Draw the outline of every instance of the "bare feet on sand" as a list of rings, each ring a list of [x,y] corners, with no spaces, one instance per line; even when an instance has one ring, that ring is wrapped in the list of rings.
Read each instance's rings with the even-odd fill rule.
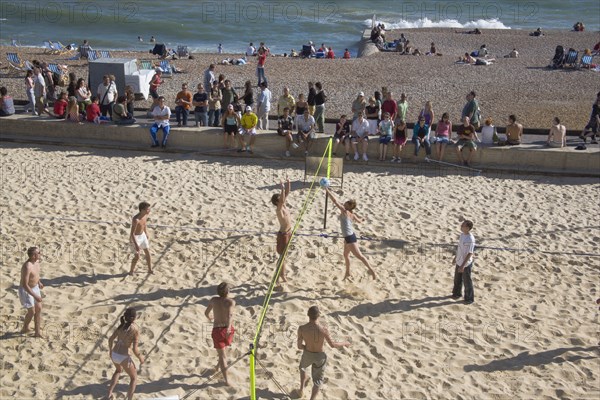
[[[372,277],[373,280],[376,280],[377,279],[374,270],[370,269],[369,268],[369,273]]]
[[[298,391],[298,398],[302,398],[303,396],[303,390],[308,386],[310,378],[308,377],[306,377],[305,381],[304,381],[302,386]]]

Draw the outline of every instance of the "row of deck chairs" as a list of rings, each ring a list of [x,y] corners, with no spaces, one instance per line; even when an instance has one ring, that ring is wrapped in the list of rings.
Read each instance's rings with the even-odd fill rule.
[[[7,59],[9,67],[9,75],[18,74],[25,72],[29,70],[33,70],[34,66],[27,60],[22,61],[17,53],[11,52],[7,52]],[[56,63],[48,63],[47,66],[50,71],[61,76],[67,72]]]
[[[172,66],[168,60],[161,60],[157,65],[151,60],[138,60],[138,68],[141,70],[153,70],[159,67],[163,70],[162,75],[164,77],[172,77],[174,70]]]
[[[113,58],[111,53],[107,50],[89,50],[87,54],[87,57],[88,61],[92,61],[101,58]]]
[[[56,55],[65,55],[69,56],[76,52],[76,46],[73,44],[66,46],[59,42],[46,41],[42,44],[44,44],[44,53],[48,53]]]
[[[562,45],[558,45],[555,50],[555,54],[553,58],[549,67],[553,69],[568,68],[578,69],[583,68],[590,68],[593,60],[593,56],[588,54],[584,54],[578,63],[579,53],[576,49],[570,48],[566,54]]]

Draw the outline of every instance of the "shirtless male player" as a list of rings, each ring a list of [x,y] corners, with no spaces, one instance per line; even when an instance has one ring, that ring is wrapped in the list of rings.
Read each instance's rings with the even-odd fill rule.
[[[285,251],[292,234],[292,224],[289,210],[286,205],[286,199],[290,191],[291,184],[288,177],[285,184],[281,181],[281,193],[274,194],[271,199],[272,204],[276,206],[276,215],[279,222],[280,228],[277,234],[276,252],[280,255]],[[280,277],[282,282],[287,282],[285,266],[285,260],[281,265],[281,270],[278,279],[279,280]]]
[[[140,250],[144,250],[149,274],[153,273],[151,262],[151,258],[149,250],[149,244],[147,232],[147,219],[150,212],[150,204],[146,202],[141,202],[138,207],[139,213],[133,217],[130,235],[130,240],[133,252],[134,252],[134,257],[131,263],[129,275],[133,275],[135,271],[135,267],[140,257]]]
[[[310,399],[315,400],[323,381],[324,372],[327,362],[327,356],[323,351],[325,340],[333,348],[338,348],[351,345],[350,341],[342,342],[333,342],[327,329],[318,323],[320,312],[317,306],[311,306],[308,310],[309,323],[299,326],[297,342],[298,349],[304,350],[300,362],[300,383],[299,398],[302,398],[303,390],[308,383],[308,378],[306,375],[306,369],[312,365],[311,372],[313,382],[313,386]]]
[[[222,282],[217,288],[218,296],[213,297],[209,302],[208,306],[205,312],[205,316],[211,321],[213,321],[212,337],[214,346],[218,353],[218,362],[217,367],[221,369],[226,386],[230,386],[228,381],[227,368],[226,347],[230,346],[233,340],[235,331],[233,325],[233,316],[235,304],[235,300],[228,297],[230,287],[226,282]],[[213,318],[210,317],[210,311],[213,311]]]
[[[28,260],[22,265],[21,272],[20,284],[18,292],[20,301],[23,307],[27,309],[23,328],[21,333],[25,333],[29,332],[29,324],[33,318],[34,322],[35,333],[33,337],[42,338],[41,331],[41,322],[42,300],[40,289],[44,287],[40,279],[40,263],[41,257],[39,247],[31,247],[27,250]]]

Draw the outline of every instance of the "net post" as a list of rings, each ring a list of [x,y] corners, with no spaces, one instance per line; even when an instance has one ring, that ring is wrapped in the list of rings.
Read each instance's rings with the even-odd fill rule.
[[[254,345],[252,342],[249,347],[250,347],[249,354],[249,360],[250,388],[250,399],[252,400],[256,400],[256,391],[255,368],[255,352]]]
[[[331,165],[331,158],[333,142],[333,136],[330,136],[326,151],[328,156],[327,167],[327,179],[330,179]],[[323,229],[325,230],[327,226],[327,220],[328,200],[328,196],[326,192],[325,193],[325,201],[324,218],[324,222]]]

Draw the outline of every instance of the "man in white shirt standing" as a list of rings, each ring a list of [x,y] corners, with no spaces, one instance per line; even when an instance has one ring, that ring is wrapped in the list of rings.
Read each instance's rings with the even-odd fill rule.
[[[163,138],[161,144],[161,148],[166,148],[166,145],[170,130],[170,125],[169,121],[171,114],[170,108],[165,105],[165,99],[163,96],[159,96],[157,100],[158,100],[158,105],[154,108],[152,113],[155,121],[151,127],[150,132],[152,139],[152,143],[151,147],[155,148],[159,146],[159,143],[157,139],[157,134],[158,130],[162,128],[163,132]]]
[[[47,92],[45,80],[39,67],[34,67],[34,86],[35,108],[38,116],[42,116],[43,111],[44,112],[48,113],[46,97]]]
[[[97,95],[100,101],[100,106],[101,112],[103,116],[112,116],[112,109],[118,94],[117,88],[115,82],[112,80],[110,75],[103,75],[103,81],[98,87],[97,91]]]
[[[204,71],[204,80],[203,84],[207,91],[210,91],[210,88],[212,88],[213,83],[216,79],[214,72],[216,67],[215,64],[210,64],[209,68]]]
[[[475,239],[471,232],[473,226],[473,222],[469,220],[465,220],[461,225],[461,233],[455,257],[453,262],[455,266],[454,285],[452,295],[453,300],[461,298],[462,284],[465,288],[464,299],[465,304],[472,304],[474,301],[474,294],[471,276],[473,264],[473,256],[475,245]]]
[[[362,145],[363,155],[363,160],[368,161],[367,153],[368,143],[369,122],[364,117],[364,113],[361,111],[356,119],[352,122],[351,129],[351,140],[353,148],[355,153],[354,160],[359,160],[359,154],[358,149],[359,145]],[[346,150],[349,152],[349,149]]]
[[[261,82],[261,94],[259,95],[257,107],[258,121],[258,129],[263,130],[268,130],[268,115],[270,110],[271,104],[271,92],[268,88],[266,82]]]

